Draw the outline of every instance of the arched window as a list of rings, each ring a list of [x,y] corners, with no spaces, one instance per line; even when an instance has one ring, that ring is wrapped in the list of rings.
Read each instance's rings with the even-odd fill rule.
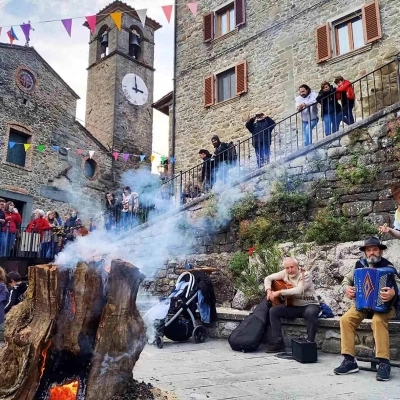
[[[134,58],[138,60],[142,59],[141,58],[142,48],[141,49],[142,43],[142,32],[137,26],[133,25],[129,28],[129,55]]]
[[[97,60],[104,57],[108,54],[109,34],[110,29],[109,29],[108,25],[103,25],[100,29],[97,36],[97,56],[96,58]]]

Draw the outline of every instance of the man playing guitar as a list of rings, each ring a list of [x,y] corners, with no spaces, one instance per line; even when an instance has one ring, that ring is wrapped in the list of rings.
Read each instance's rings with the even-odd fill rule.
[[[307,340],[314,342],[318,327],[318,317],[320,310],[318,298],[317,298],[311,274],[305,271],[300,269],[297,260],[293,257],[288,257],[283,259],[283,270],[277,273],[271,274],[265,278],[265,288],[268,300],[272,301],[274,305],[269,311],[273,343],[267,346],[266,352],[271,353],[281,352],[285,350],[281,325],[281,318],[293,319],[296,318],[305,318],[307,329]],[[281,298],[281,304],[278,303]]]

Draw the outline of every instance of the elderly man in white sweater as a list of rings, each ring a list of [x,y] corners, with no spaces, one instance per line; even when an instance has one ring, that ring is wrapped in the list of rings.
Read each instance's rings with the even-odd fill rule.
[[[300,318],[304,318],[307,326],[307,340],[314,342],[318,327],[318,317],[320,310],[319,303],[312,280],[312,276],[307,272],[300,269],[297,260],[293,257],[288,257],[283,259],[283,270],[277,273],[271,274],[265,278],[265,289],[269,300],[273,301],[277,298],[282,298],[283,304],[275,305],[270,309],[270,319],[273,341],[273,343],[268,346],[266,351],[271,353],[283,351],[285,349],[282,332],[281,323],[281,318],[289,319]],[[271,288],[273,281],[284,281],[291,288],[274,291]],[[290,299],[290,305],[287,305],[285,300]]]

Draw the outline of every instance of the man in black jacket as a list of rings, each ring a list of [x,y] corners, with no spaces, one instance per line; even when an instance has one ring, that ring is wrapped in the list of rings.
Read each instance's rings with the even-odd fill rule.
[[[12,307],[18,304],[23,300],[23,296],[26,291],[28,286],[25,282],[22,282],[21,277],[19,273],[12,270],[8,275],[9,285],[10,289],[9,292],[9,296],[4,310],[6,314],[9,312]]]
[[[211,189],[215,181],[215,173],[214,171],[215,161],[209,151],[205,149],[199,149],[199,156],[202,160],[201,179],[200,179],[203,184],[203,188],[206,192]]]
[[[258,167],[261,168],[265,164],[269,163],[270,159],[270,148],[272,140],[272,132],[276,122],[262,112],[257,112],[255,116],[251,118],[247,121],[245,125],[248,130],[252,133],[252,144],[255,149]]]

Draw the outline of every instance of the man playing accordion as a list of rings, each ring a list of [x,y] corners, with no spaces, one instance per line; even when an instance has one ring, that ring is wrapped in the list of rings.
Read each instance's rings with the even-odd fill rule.
[[[396,314],[397,295],[400,282],[398,278],[397,272],[390,261],[382,257],[383,250],[388,248],[379,241],[378,237],[370,237],[365,240],[364,245],[360,247],[360,251],[365,252],[365,258],[357,261],[355,265],[348,274],[344,277],[341,288],[346,297],[353,300],[361,294],[359,288],[357,294],[354,279],[355,271],[364,268],[385,269],[392,272],[388,275],[393,283],[392,287],[386,286],[377,291],[378,303],[383,304],[385,312],[373,312],[364,310],[359,311],[356,303],[352,304],[349,310],[340,318],[341,350],[344,359],[340,366],[334,369],[334,374],[341,375],[357,372],[359,371],[358,365],[355,358],[355,336],[356,330],[362,321],[366,318],[372,316],[372,327],[376,351],[376,357],[380,362],[376,376],[377,381],[386,381],[390,379],[390,365],[389,361],[390,353],[388,323]],[[363,285],[363,292],[367,291],[367,294],[371,293],[372,287],[377,285],[371,282],[371,286]]]

